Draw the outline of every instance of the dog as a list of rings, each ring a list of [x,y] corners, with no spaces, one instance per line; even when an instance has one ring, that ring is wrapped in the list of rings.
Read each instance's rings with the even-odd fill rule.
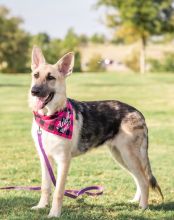
[[[71,107],[71,111],[72,121],[66,120],[63,123],[68,126],[69,124],[73,125],[73,129],[64,128],[65,132],[68,130],[68,137],[61,136],[61,125],[59,135],[41,128],[42,132],[42,138],[45,151],[52,165],[54,160],[58,166],[56,186],[53,196],[52,205],[48,217],[59,217],[61,213],[66,180],[71,160],[74,157],[83,154],[92,149],[104,144],[107,145],[114,159],[125,169],[131,174],[137,187],[135,195],[132,202],[139,202],[139,206],[143,209],[147,208],[148,204],[149,188],[157,189],[163,199],[163,195],[157,181],[152,172],[148,155],[148,131],[144,117],[140,111],[130,105],[117,101],[100,101],[82,102],[67,98],[66,93],[66,77],[72,74],[74,62],[74,54],[71,52],[63,56],[56,64],[52,65],[47,63],[40,48],[36,46],[33,46],[31,67],[32,71],[32,79],[31,88],[29,92],[29,104],[37,117],[37,114],[51,118],[56,112],[60,112],[67,108],[67,102]],[[39,149],[37,136],[38,124],[34,117],[32,128],[32,135],[40,157],[42,173],[41,197],[38,205],[31,209],[37,209],[44,208],[49,202],[51,190],[51,180],[45,163]]]

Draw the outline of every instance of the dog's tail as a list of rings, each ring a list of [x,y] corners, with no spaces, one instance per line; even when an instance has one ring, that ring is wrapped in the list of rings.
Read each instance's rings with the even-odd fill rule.
[[[145,169],[145,174],[147,177],[149,181],[150,186],[152,189],[157,191],[161,197],[163,202],[164,198],[164,197],[161,189],[155,177],[152,172],[150,163],[148,155],[148,136],[146,140],[144,140],[144,144],[143,145],[145,146],[142,146],[141,151],[143,157],[143,161],[146,163],[144,165]]]
[[[160,195],[162,199],[162,201],[164,201],[164,197],[160,187],[156,179],[153,175],[152,173],[149,180],[150,185],[153,190],[157,190]]]

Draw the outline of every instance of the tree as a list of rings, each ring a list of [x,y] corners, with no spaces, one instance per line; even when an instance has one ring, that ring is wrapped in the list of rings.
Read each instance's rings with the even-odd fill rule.
[[[74,31],[73,28],[70,28],[67,32],[67,33],[62,43],[62,48],[65,48],[65,52],[68,52],[70,50],[78,49],[76,48],[79,46],[80,42],[78,36]]]
[[[79,45],[81,42],[76,34],[72,28],[70,29],[69,29],[64,39],[62,40],[57,38],[51,39],[47,33],[39,33],[31,37],[30,47],[29,56],[30,56],[33,45],[37,45],[41,47],[44,54],[48,63],[54,63],[62,56],[71,51],[73,51],[75,55],[75,60],[74,71],[79,72],[81,72],[81,56],[79,51],[78,50]]]
[[[86,46],[87,45],[89,40],[87,35],[83,34],[79,35],[78,37],[80,45],[81,46]]]
[[[82,72],[81,61],[81,54],[77,49],[74,54],[75,55],[75,59],[74,68],[73,67],[74,72]]]
[[[140,72],[143,73],[145,72],[145,50],[148,38],[153,35],[162,35],[165,33],[174,32],[174,1],[172,0],[126,0],[98,0],[97,7],[104,6],[113,10],[106,15],[106,25],[110,27],[116,29],[117,33],[125,38],[130,38],[131,40],[135,40],[139,39],[141,44],[140,57]]]
[[[87,71],[90,72],[104,72],[105,70],[105,68],[102,64],[102,56],[99,54],[94,54],[90,59],[87,65]]]
[[[47,51],[45,52],[45,56],[46,58],[49,63],[53,63],[57,62],[57,61],[60,57],[64,55],[62,52],[63,48],[62,47],[62,40],[58,39],[52,39],[49,43],[47,47]]]
[[[20,28],[20,24],[22,23],[22,19],[18,17],[14,17],[10,16],[10,13],[8,9],[4,7],[0,7],[0,22],[1,26],[0,31],[0,70],[3,72],[25,72],[26,70],[27,59],[29,43],[30,38],[28,34]]]
[[[46,33],[39,33],[33,36],[32,37],[31,43],[34,44],[38,45],[38,46],[42,47],[43,50],[43,47],[47,48],[47,47],[50,42],[50,38],[48,34]]]
[[[96,33],[92,35],[90,39],[90,41],[97,44],[101,44],[105,43],[106,39],[104,35],[102,34],[100,34]]]
[[[62,53],[63,53],[62,55],[68,52],[73,51],[75,55],[75,59],[74,70],[76,72],[80,72],[82,71],[81,66],[81,55],[79,49],[79,47],[82,42],[81,43],[81,38],[74,32],[73,28],[70,28],[67,32],[67,33],[63,41],[62,42]]]
[[[31,37],[30,48],[29,53],[29,57],[31,56],[31,52],[34,45],[36,45],[42,48],[43,53],[48,63],[52,63],[52,64],[57,62],[58,58],[61,58],[59,57],[63,56],[62,47],[62,40],[61,40],[57,38],[51,39],[47,33],[38,33],[38,34]],[[30,58],[29,61],[30,63]]]

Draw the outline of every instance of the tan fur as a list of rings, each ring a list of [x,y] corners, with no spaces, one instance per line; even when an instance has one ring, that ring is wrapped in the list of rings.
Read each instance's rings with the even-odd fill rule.
[[[58,72],[56,68],[56,65],[44,64],[42,64],[36,69],[32,72],[32,80],[31,87],[34,85],[39,85],[47,83],[49,88],[55,88],[56,90],[56,94],[54,97],[54,101],[49,103],[48,104],[47,108],[41,110],[41,114],[42,113],[49,115],[53,114],[55,111],[56,110],[60,110],[60,109],[65,107],[66,99],[66,91],[65,78],[61,76]],[[56,82],[46,82],[46,74],[50,72],[56,78]],[[34,107],[33,105],[35,97],[31,96],[29,92],[29,105],[34,111]],[[39,79],[35,79],[34,76],[35,72],[36,74],[38,71],[41,75],[41,77]],[[57,103],[56,101],[58,98],[59,102]]]

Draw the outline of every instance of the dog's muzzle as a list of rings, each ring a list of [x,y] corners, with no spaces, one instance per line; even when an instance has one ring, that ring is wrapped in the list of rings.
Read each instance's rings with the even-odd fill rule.
[[[31,95],[35,97],[36,97],[35,100],[35,109],[38,110],[44,108],[53,98],[55,93],[53,92],[55,91],[50,91],[46,88],[43,86],[34,85],[31,89]]]
[[[31,90],[31,94],[34,96],[41,97],[45,97],[47,94],[45,89],[43,89],[43,86],[40,86],[36,85],[32,87]]]

